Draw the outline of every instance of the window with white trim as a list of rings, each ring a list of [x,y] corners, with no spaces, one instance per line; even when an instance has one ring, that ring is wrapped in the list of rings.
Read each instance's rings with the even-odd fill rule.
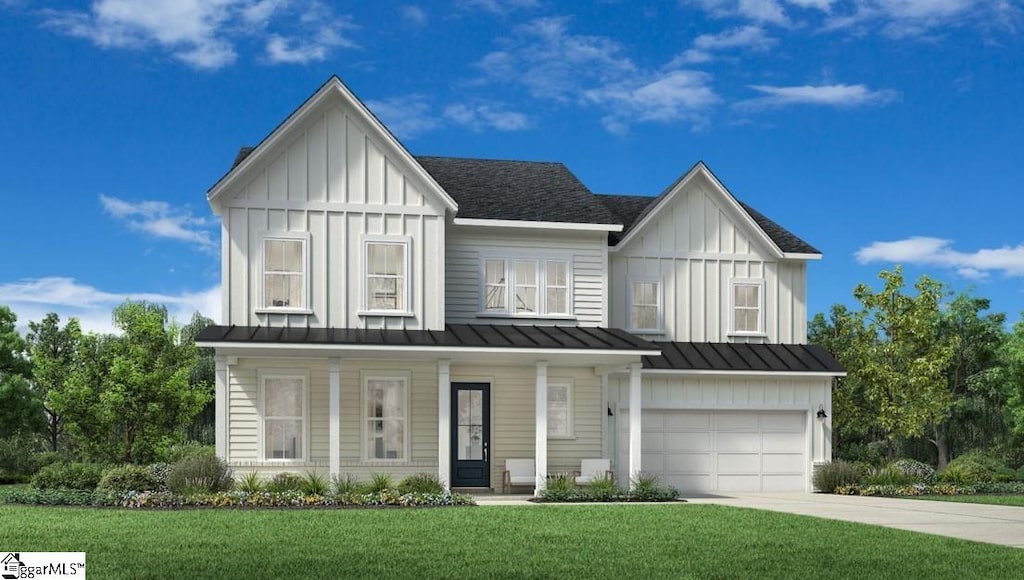
[[[571,316],[570,261],[562,259],[547,259],[529,258],[521,259],[499,258],[485,258],[482,264],[481,314],[509,315],[527,317],[559,316]]]
[[[633,280],[630,287],[630,330],[659,330],[661,326],[661,299],[660,282],[655,280]]]
[[[763,296],[763,282],[759,280],[752,280],[748,281],[734,281],[732,285],[732,310],[733,332],[741,334],[759,334],[763,332],[762,324]]]
[[[365,434],[365,454],[367,459],[376,460],[407,460],[408,426],[408,378],[400,376],[368,376],[364,378],[366,423]]]
[[[262,256],[263,276],[263,309],[305,309],[307,292],[306,273],[307,260],[306,256],[307,242],[305,238],[266,236],[263,240]]]
[[[408,241],[381,241],[369,240],[365,245],[364,270],[366,279],[365,294],[365,310],[373,312],[405,312],[409,310],[408,303],[409,286],[408,281]]]
[[[572,386],[568,383],[549,383],[547,390],[547,413],[548,437],[573,437]]]
[[[263,399],[263,440],[264,458],[268,460],[301,460],[305,458],[306,421],[306,377],[302,375],[262,375]]]

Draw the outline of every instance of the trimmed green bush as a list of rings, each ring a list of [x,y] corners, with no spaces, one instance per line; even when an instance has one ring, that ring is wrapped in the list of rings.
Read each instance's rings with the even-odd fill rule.
[[[215,456],[215,447],[211,445],[204,445],[196,441],[190,440],[179,442],[168,442],[160,446],[156,449],[154,454],[158,462],[173,464],[185,459],[200,456]]]
[[[406,477],[399,483],[398,488],[399,493],[405,494],[410,493],[437,494],[443,493],[444,488],[437,475],[428,473],[420,473]]]
[[[837,460],[816,467],[813,476],[813,484],[816,489],[825,493],[832,493],[839,487],[859,483],[862,477],[861,468],[852,463],[841,460]],[[870,471],[870,466],[866,468]]]
[[[0,483],[24,483],[30,481],[31,477],[44,465],[53,462],[39,463],[38,454],[32,453],[35,443],[32,437],[27,435],[14,435],[7,438],[0,439]]]
[[[313,496],[327,496],[330,486],[330,482],[326,476],[318,472],[312,471],[308,471],[302,478],[300,486],[300,490],[303,494]]]
[[[236,483],[235,489],[238,491],[253,494],[262,492],[264,488],[263,482],[258,472],[254,471],[243,474],[241,477]]]
[[[615,499],[623,495],[623,491],[614,481],[610,476],[595,477],[586,487],[586,492],[596,501],[615,501]]]
[[[905,473],[893,464],[890,464],[885,466],[871,470],[867,475],[862,478],[862,483],[866,485],[882,486],[891,485],[897,486],[902,485],[908,485],[922,482],[916,477]]]
[[[332,482],[335,495],[339,496],[349,494],[356,494],[363,488],[363,484],[354,476],[350,474],[346,474],[345,476],[336,475],[332,478]]]
[[[1006,480],[1009,475],[1004,466],[999,460],[981,452],[970,452],[961,455],[952,460],[939,476],[939,481],[961,485],[971,485],[996,481],[998,477]]]
[[[899,471],[909,477],[913,477],[917,481],[925,483],[934,483],[936,480],[936,470],[929,464],[912,459],[906,458],[896,460],[891,464],[893,468]]]
[[[302,477],[294,473],[282,472],[274,475],[270,480],[265,483],[264,487],[267,492],[276,493],[291,491],[299,491],[302,485]]]
[[[197,455],[179,461],[172,466],[168,475],[167,484],[169,490],[174,493],[179,494],[213,492],[230,490],[233,486],[232,473],[225,462],[216,456],[204,455]]]
[[[87,463],[53,463],[39,470],[32,479],[32,485],[37,489],[63,489],[93,491],[97,487],[103,475],[104,468],[101,464]]]
[[[393,481],[391,475],[384,473],[373,473],[370,480],[364,487],[364,493],[380,493],[393,488]]]
[[[679,498],[679,491],[674,488],[662,485],[658,476],[653,474],[639,473],[632,481],[632,488],[629,492],[630,498],[636,501],[670,501]]]
[[[93,505],[96,500],[96,492],[85,490],[55,489],[15,488],[17,489],[0,490],[0,504],[47,505],[74,506],[84,506]]]
[[[108,469],[99,482],[97,489],[101,491],[125,492],[132,491],[155,491],[161,489],[161,484],[154,476],[149,467],[136,465],[125,465]]]
[[[161,462],[157,463],[149,464],[148,468],[159,486],[158,489],[163,490],[167,490],[167,480],[170,472],[171,464]]]
[[[402,495],[392,492],[377,494],[355,494],[335,497],[318,495],[306,495],[298,491],[250,493],[239,491],[228,491],[179,495],[167,491],[155,492],[94,492],[78,490],[43,490],[28,488],[18,488],[9,490],[0,490],[0,504],[49,505],[171,509],[195,507],[226,508],[337,507],[370,507],[385,506],[408,507],[443,506],[464,506],[475,505],[471,496],[456,493],[428,494],[411,493]]]

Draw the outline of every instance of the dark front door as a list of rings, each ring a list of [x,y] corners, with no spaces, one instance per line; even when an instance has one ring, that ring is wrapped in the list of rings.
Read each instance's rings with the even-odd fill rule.
[[[490,404],[489,399],[490,385],[483,383],[452,383],[451,429],[452,487],[490,487]]]

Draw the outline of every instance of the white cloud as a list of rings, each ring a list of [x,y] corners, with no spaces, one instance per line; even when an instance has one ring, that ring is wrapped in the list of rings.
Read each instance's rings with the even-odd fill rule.
[[[352,26],[348,19],[335,17],[327,5],[315,0],[95,0],[87,10],[42,10],[44,25],[61,33],[85,39],[102,48],[141,50],[156,47],[194,68],[212,70],[232,64],[238,59],[237,45],[244,38],[253,38],[266,43],[270,62],[305,62],[300,55],[308,60],[325,58],[332,49],[355,45],[341,33]],[[274,54],[285,56],[282,60],[274,60]],[[271,45],[279,49],[276,53],[271,51]]]
[[[521,85],[531,96],[564,104],[583,104],[596,106],[605,110],[604,126],[614,133],[624,133],[631,122],[644,121],[668,122],[683,121],[704,125],[707,110],[719,101],[710,84],[711,77],[705,73],[678,69],[675,62],[657,70],[648,70],[639,66],[627,55],[624,47],[608,37],[578,34],[569,31],[570,18],[565,17],[537,18],[514,29],[512,37],[499,40],[500,48],[488,54],[476,64],[489,82]]]
[[[465,9],[476,9],[500,15],[504,15],[516,10],[537,8],[541,3],[537,0],[459,0],[457,3]]]
[[[777,0],[683,0],[683,4],[687,4],[697,6],[717,18],[727,18],[734,17],[743,18],[759,22],[778,24],[788,24],[788,18],[781,3]]]
[[[184,208],[173,208],[165,201],[151,201],[131,202],[101,194],[99,199],[106,213],[128,225],[131,229],[157,237],[191,243],[206,251],[214,251],[216,247],[211,235],[212,222],[207,219],[193,216],[191,212]]]
[[[440,127],[441,123],[428,101],[423,95],[412,94],[404,96],[375,100],[366,101],[367,107],[394,133],[400,138],[407,139],[413,139],[424,133]]]
[[[840,108],[849,108],[873,105],[881,105],[891,102],[899,97],[899,93],[891,90],[872,90],[861,84],[854,85],[835,84],[827,85],[778,86],[754,85],[749,87],[765,95],[737,103],[736,108],[750,110],[781,107],[793,105],[816,105]]]
[[[527,115],[519,112],[505,110],[499,106],[494,106],[486,104],[454,104],[446,107],[444,111],[445,118],[457,124],[465,126],[477,131],[488,128],[504,131],[515,131],[529,128],[530,124]]]
[[[669,66],[688,64],[703,63],[714,60],[714,52],[735,49],[743,49],[757,51],[765,51],[776,44],[777,40],[769,36],[760,25],[747,25],[734,28],[715,34],[702,34],[693,41],[692,46],[674,59]]]
[[[219,320],[221,311],[221,289],[219,285],[200,291],[185,291],[178,294],[168,294],[145,292],[114,292],[104,291],[67,277],[45,277],[34,279],[25,279],[13,282],[0,283],[0,293],[4,304],[9,306],[18,316],[19,329],[27,328],[28,321],[39,321],[49,312],[56,312],[63,319],[74,316],[80,320],[83,330],[98,332],[111,332],[115,331],[111,318],[112,309],[127,299],[148,301],[165,305],[173,319],[180,323],[187,323],[195,311],[215,320]]]
[[[963,252],[953,249],[953,240],[929,237],[911,237],[902,240],[883,242],[875,242],[858,250],[855,255],[858,262],[864,264],[874,262],[893,262],[942,267],[953,269],[960,275],[972,279],[983,279],[993,272],[1000,272],[1007,276],[1024,276],[1024,243],[1015,247],[1007,246],[989,249],[984,248],[973,252]]]
[[[404,5],[399,8],[399,13],[403,21],[410,25],[418,27],[422,27],[427,25],[428,19],[426,12],[420,7],[415,5]]]

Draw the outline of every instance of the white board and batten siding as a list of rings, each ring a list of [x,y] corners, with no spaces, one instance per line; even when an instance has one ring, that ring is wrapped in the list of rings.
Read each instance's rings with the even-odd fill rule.
[[[445,267],[445,310],[448,323],[527,324],[556,324],[577,326],[607,326],[607,312],[606,275],[608,254],[607,249],[607,234],[603,232],[580,232],[524,230],[512,231],[508,228],[483,228],[475,226],[450,226],[446,244]],[[572,318],[522,318],[482,317],[481,290],[484,257],[567,260],[570,264],[570,288],[572,307]]]
[[[369,128],[359,115],[336,100],[325,102],[289,133],[290,140],[265,154],[263,162],[248,168],[236,186],[219,199],[225,237],[223,244],[224,324],[317,327],[435,329],[443,328],[445,208],[422,181]],[[261,314],[261,235],[285,232],[309,234],[310,314]],[[374,317],[357,315],[363,306],[363,241],[365,236],[404,236],[411,240],[411,317]]]
[[[702,342],[757,342],[802,344],[806,342],[806,263],[799,260],[776,259],[740,214],[727,204],[723,196],[704,176],[696,176],[624,246],[610,254],[611,326],[628,329],[630,321],[629,283],[636,279],[660,280],[662,284],[663,334],[650,337],[655,339]],[[731,335],[731,282],[735,279],[759,279],[764,281],[764,336]]]
[[[642,383],[642,469],[687,492],[770,491],[811,491],[810,478],[814,463],[831,459],[831,417],[823,421],[816,418],[818,407],[831,408],[831,380],[827,377],[771,377],[671,376],[644,376]],[[616,412],[609,430],[611,456],[619,458],[616,477],[627,478],[629,413],[628,378],[613,375],[609,380],[609,397]]]

